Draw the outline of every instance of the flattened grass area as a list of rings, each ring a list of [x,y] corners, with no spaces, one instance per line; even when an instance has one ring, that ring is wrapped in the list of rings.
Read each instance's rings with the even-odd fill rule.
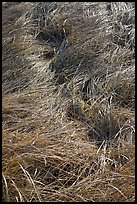
[[[67,201],[76,202],[80,201],[107,202],[135,202],[135,95],[135,7],[134,2],[13,2],[3,2],[2,8],[2,97],[2,178],[3,202],[30,202]]]

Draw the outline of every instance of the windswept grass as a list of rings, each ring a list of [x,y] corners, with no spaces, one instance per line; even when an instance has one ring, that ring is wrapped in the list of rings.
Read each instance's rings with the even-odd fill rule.
[[[34,202],[63,201],[124,202],[135,202],[135,118],[135,38],[135,7],[134,2],[20,2],[3,2],[2,7],[2,82],[2,113],[3,117],[2,126],[2,160],[3,166],[2,170],[3,202]]]

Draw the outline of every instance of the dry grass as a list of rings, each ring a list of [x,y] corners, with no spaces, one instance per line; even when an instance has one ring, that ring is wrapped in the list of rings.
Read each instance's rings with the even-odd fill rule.
[[[135,201],[135,122],[134,118],[135,108],[135,55],[134,51],[135,45],[135,9],[134,2],[70,2],[19,2],[4,3],[2,13],[3,17],[2,42],[3,46],[2,65],[2,102],[3,124],[2,136],[3,154],[2,159],[3,167],[2,171],[3,201],[26,202],[66,201],[121,202],[130,202]]]

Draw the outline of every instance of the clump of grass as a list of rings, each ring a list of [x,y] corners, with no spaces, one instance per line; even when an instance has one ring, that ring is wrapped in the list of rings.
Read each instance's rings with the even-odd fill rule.
[[[3,201],[16,202],[74,201],[113,202],[131,202],[135,200],[135,189],[134,185],[135,179],[135,129],[134,110],[135,88],[135,73],[134,56],[135,30],[134,15],[135,7],[133,2],[70,2],[23,2],[19,3],[13,2],[8,3],[3,2],[3,65],[2,70],[3,108],[2,157],[3,167],[2,171]]]

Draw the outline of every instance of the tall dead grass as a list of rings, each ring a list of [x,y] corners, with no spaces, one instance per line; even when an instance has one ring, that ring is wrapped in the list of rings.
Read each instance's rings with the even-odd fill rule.
[[[3,117],[2,126],[2,164],[3,201],[16,202],[76,201],[127,202],[135,201],[135,125],[134,114],[135,84],[135,59],[134,55],[135,41],[135,7],[134,2],[50,2],[2,2],[2,47],[2,113]]]

